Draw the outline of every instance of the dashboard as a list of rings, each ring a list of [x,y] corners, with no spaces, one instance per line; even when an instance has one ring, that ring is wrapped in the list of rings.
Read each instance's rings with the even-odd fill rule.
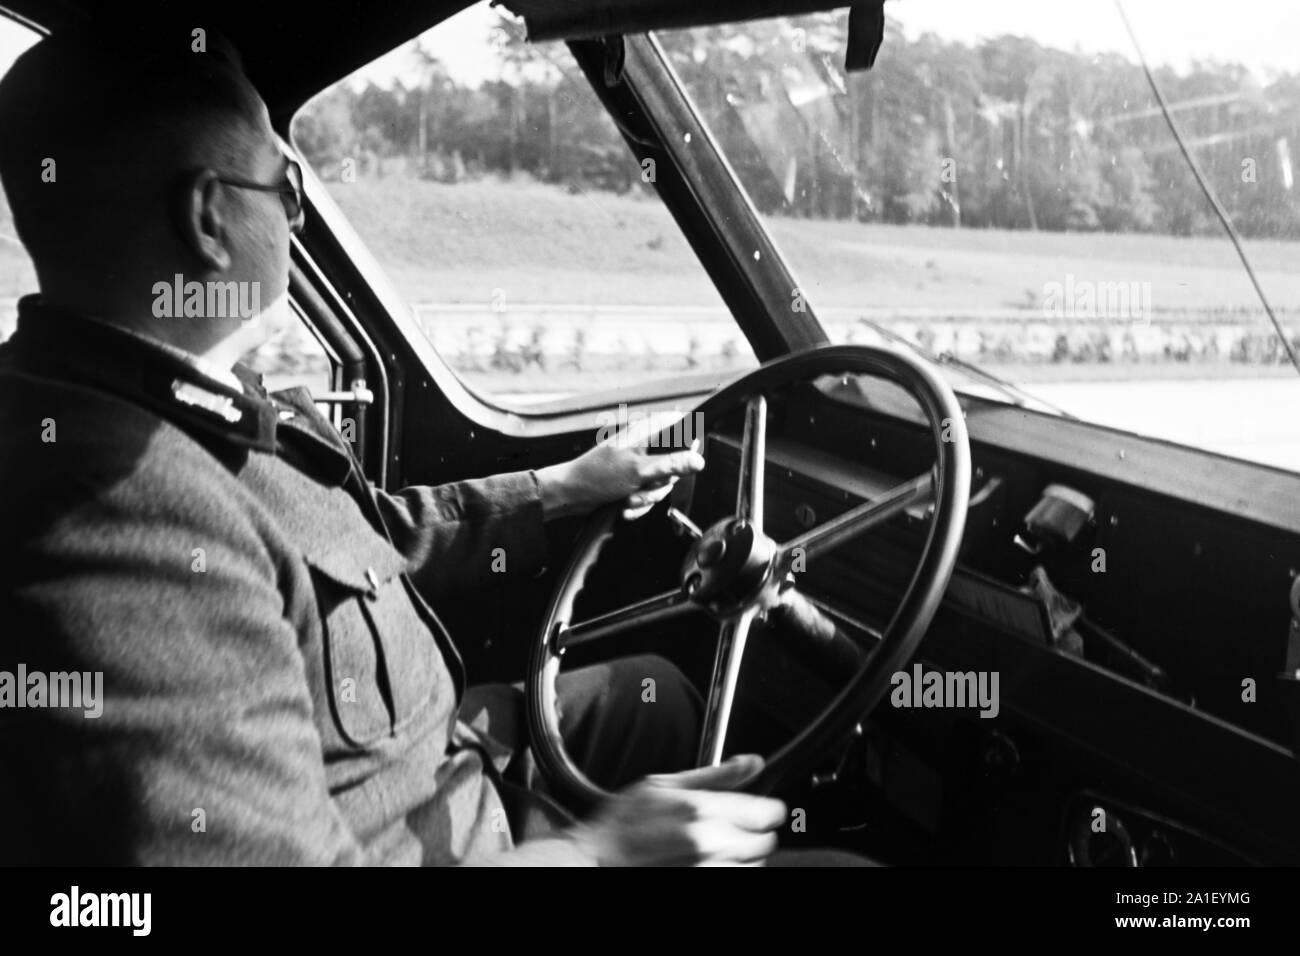
[[[840,820],[893,818],[897,853],[914,859],[919,846],[943,862],[1137,865],[1268,862],[1300,860],[1300,768],[1291,749],[1295,700],[1282,673],[1290,647],[1292,578],[1300,564],[1300,508],[1281,509],[1277,496],[1287,490],[1300,502],[1300,479],[1287,473],[1008,406],[971,401],[966,407],[974,467],[963,549],[942,607],[921,648],[918,664],[945,672],[997,673],[1001,704],[993,720],[965,710],[897,708],[886,699],[822,776],[854,794]],[[781,542],[925,471],[934,463],[934,443],[919,411],[899,389],[876,380],[834,379],[791,388],[770,404],[766,505],[767,532]],[[825,556],[800,575],[800,586],[862,635],[883,631],[911,579],[929,528],[927,508],[918,504],[889,523]],[[779,639],[758,641],[746,663],[745,717],[735,719],[756,749],[807,721],[843,677],[828,674]],[[707,438],[708,467],[689,490],[691,516],[703,527],[733,508],[739,461],[740,421],[720,421]],[[1050,487],[1070,489],[1094,507],[1072,540],[1036,548],[1025,520]]]

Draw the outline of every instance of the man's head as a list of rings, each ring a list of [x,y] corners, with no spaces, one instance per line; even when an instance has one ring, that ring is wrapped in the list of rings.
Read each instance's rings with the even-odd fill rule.
[[[242,284],[245,302],[256,301],[264,312],[282,301],[287,289],[291,197],[249,186],[287,186],[287,161],[271,128],[265,105],[244,75],[237,54],[215,32],[162,27],[141,36],[85,30],[48,37],[24,53],[0,82],[0,176],[18,232],[34,261],[43,296],[50,303],[126,324],[200,353],[233,336],[248,338],[250,329],[240,316],[158,317],[156,286],[181,275],[185,282]]]

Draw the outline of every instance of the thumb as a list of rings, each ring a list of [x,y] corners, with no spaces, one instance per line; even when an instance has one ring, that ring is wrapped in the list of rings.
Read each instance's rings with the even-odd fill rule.
[[[704,767],[672,774],[652,775],[645,778],[646,782],[656,786],[679,789],[702,790],[735,790],[749,782],[760,773],[765,764],[764,758],[756,754],[734,755],[718,766]]]

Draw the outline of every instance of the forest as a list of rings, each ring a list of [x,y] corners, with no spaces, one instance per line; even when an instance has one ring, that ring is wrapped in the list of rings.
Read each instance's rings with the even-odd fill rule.
[[[1219,229],[1167,127],[1139,66],[1123,56],[1051,49],[1024,37],[1002,36],[968,46],[927,34],[909,40],[892,20],[879,61],[871,72],[843,72],[844,13],[668,32],[657,39],[760,210],[779,216],[973,228],[1207,235]],[[312,102],[295,120],[295,142],[325,179],[399,172],[445,183],[502,175],[619,193],[651,188],[564,44],[528,44],[514,21],[503,15],[485,40],[502,58],[501,76],[472,87],[458,82],[418,40],[411,42],[411,72],[387,84],[342,82]],[[1300,132],[1300,77],[1289,72],[1260,77],[1237,63],[1197,62],[1181,70],[1160,66],[1155,73],[1187,141],[1243,236],[1286,239],[1299,236],[1290,146]]]

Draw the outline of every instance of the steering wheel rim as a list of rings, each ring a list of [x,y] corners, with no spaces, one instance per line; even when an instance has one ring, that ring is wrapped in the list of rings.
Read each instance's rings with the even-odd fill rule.
[[[588,778],[565,751],[560,731],[556,678],[566,648],[696,610],[720,619],[719,643],[706,711],[700,765],[716,764],[721,757],[746,638],[755,619],[796,591],[787,572],[793,547],[803,547],[807,561],[888,520],[907,507],[930,497],[934,511],[916,569],[883,635],[852,678],[806,727],[766,760],[763,770],[740,789],[768,794],[791,775],[811,770],[822,757],[847,739],[859,721],[883,699],[892,675],[915,654],[947,588],[960,548],[969,499],[971,459],[963,413],[954,393],[932,365],[908,353],[869,346],[826,346],[775,359],[724,387],[694,409],[706,435],[736,405],[745,405],[745,427],[738,473],[737,514],[699,533],[683,566],[680,588],[572,625],[573,604],[612,533],[621,506],[606,507],[592,516],[553,595],[531,653],[526,688],[528,721],[535,758],[553,791],[580,806],[593,805],[609,793]],[[829,375],[872,375],[898,384],[917,401],[929,423],[936,450],[935,468],[780,545],[762,533],[767,394],[780,387]],[[691,586],[692,575],[706,577],[716,569],[715,577]],[[668,447],[670,432],[662,433],[662,447]]]

